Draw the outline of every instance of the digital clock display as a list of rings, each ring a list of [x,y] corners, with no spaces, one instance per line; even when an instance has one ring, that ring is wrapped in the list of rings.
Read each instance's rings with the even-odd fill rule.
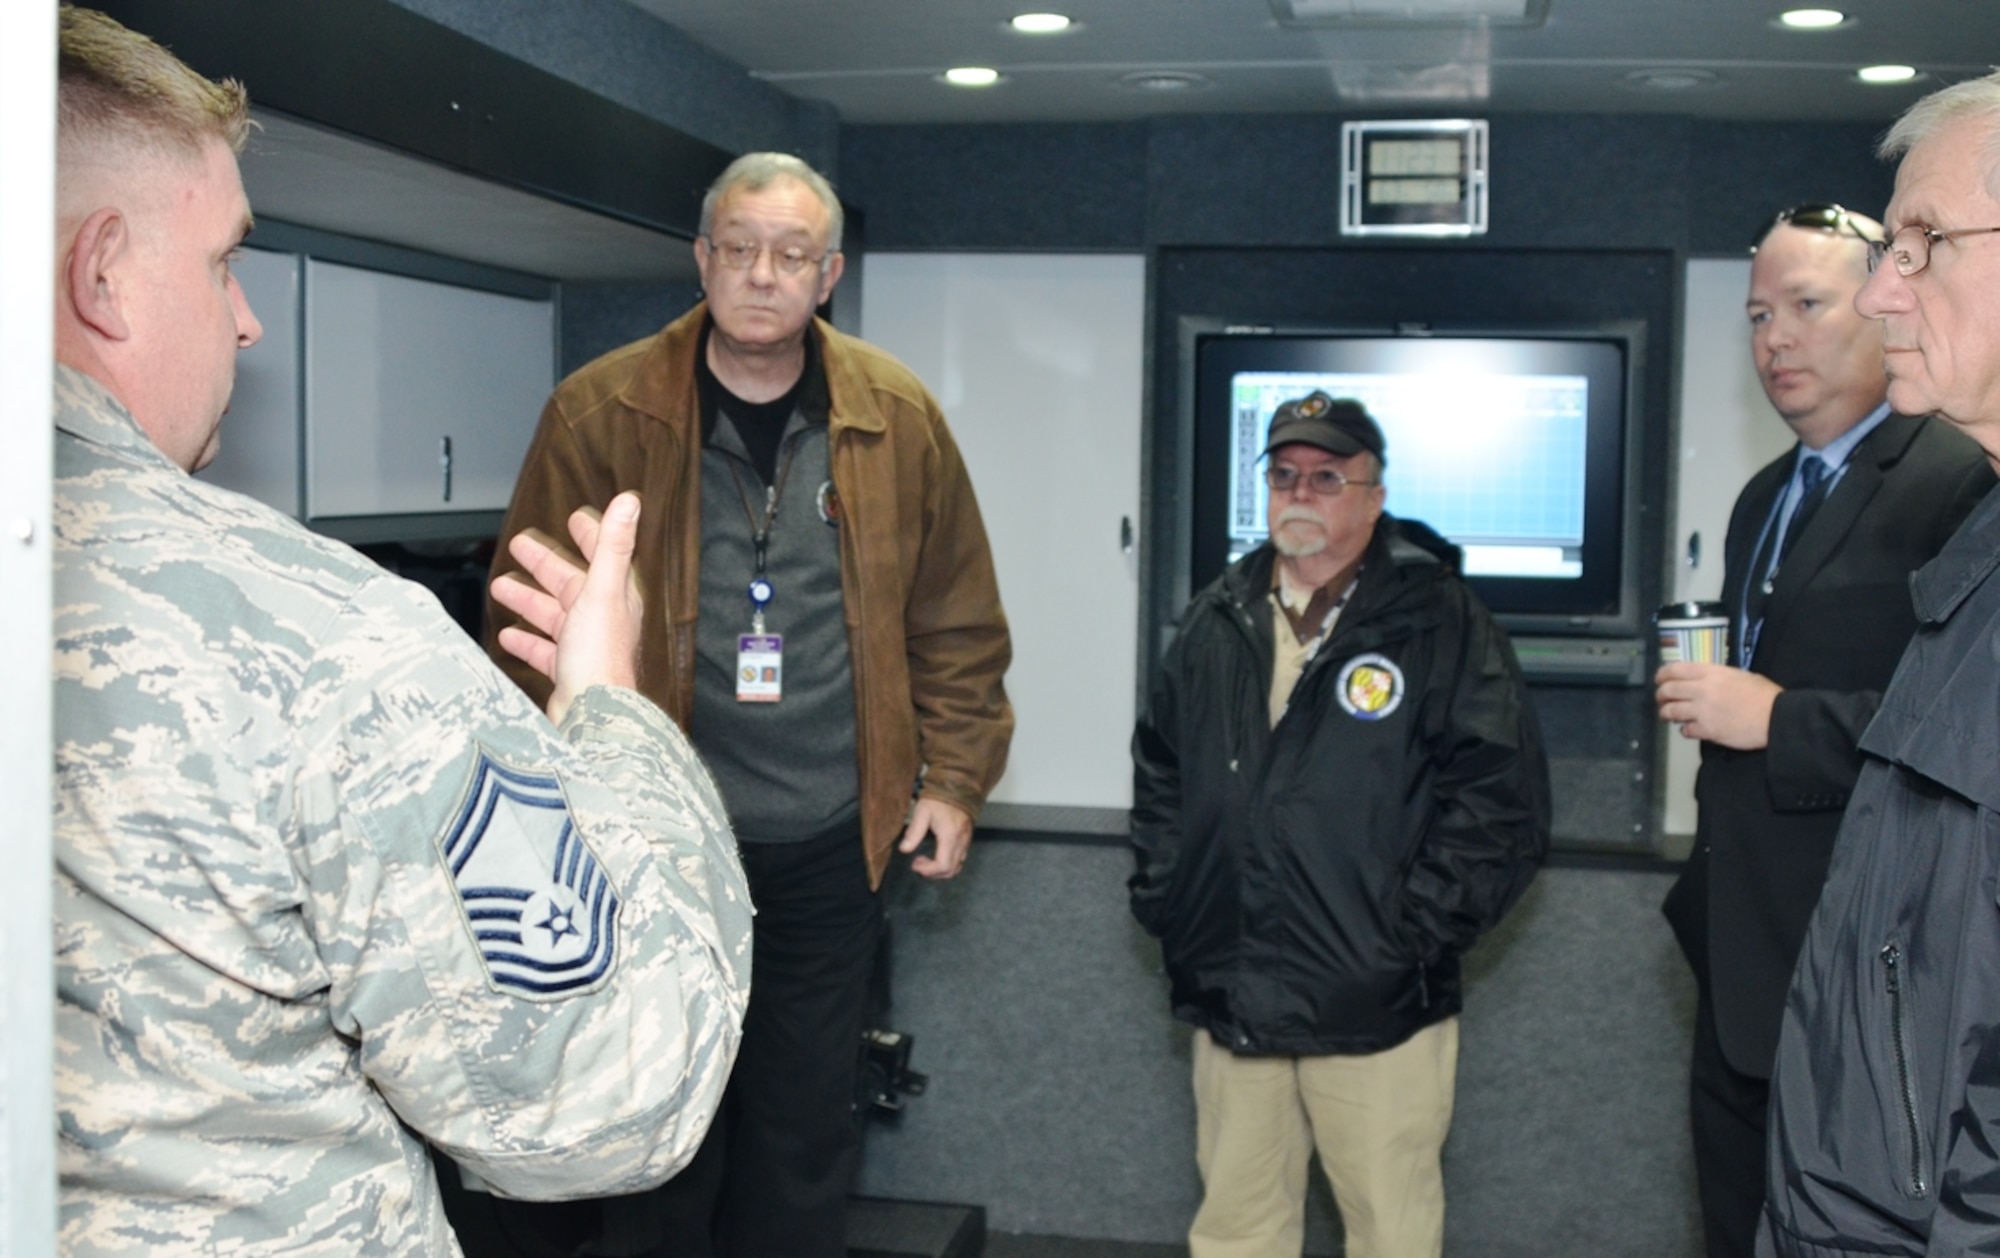
[[[1471,120],[1343,123],[1341,232],[1345,235],[1386,235],[1429,236],[1482,234],[1486,229],[1487,157],[1487,123]]]
[[[1458,179],[1370,179],[1367,186],[1367,198],[1370,205],[1456,205],[1461,200],[1462,186]]]
[[[1462,170],[1463,151],[1460,141],[1455,137],[1436,139],[1400,139],[1371,141],[1367,146],[1367,162],[1370,175],[1388,177],[1413,176],[1451,176],[1455,180]]]

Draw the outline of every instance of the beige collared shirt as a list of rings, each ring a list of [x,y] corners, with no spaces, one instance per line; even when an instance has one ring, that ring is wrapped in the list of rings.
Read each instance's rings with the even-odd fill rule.
[[[1274,566],[1273,586],[1270,597],[1274,649],[1273,670],[1268,702],[1270,722],[1275,727],[1288,704],[1290,695],[1303,671],[1337,622],[1359,579],[1358,570],[1331,605],[1315,630],[1302,641],[1287,608],[1295,615],[1306,614],[1315,597],[1325,590],[1330,596],[1331,584],[1313,589],[1294,584],[1283,562]]]

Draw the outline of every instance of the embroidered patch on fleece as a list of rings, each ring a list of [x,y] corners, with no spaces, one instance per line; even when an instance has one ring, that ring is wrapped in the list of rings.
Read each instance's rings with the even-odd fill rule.
[[[1403,673],[1393,661],[1380,654],[1368,653],[1354,657],[1343,666],[1337,678],[1336,693],[1341,707],[1350,715],[1363,720],[1379,720],[1394,712],[1404,697],[1406,685]]]

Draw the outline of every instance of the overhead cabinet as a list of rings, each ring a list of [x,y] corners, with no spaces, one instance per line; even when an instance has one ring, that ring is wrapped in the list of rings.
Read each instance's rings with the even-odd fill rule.
[[[201,475],[212,482],[251,496],[295,518],[301,518],[303,420],[300,387],[300,285],[304,259],[296,255],[244,247],[230,267],[264,332],[258,343],[238,354],[235,384],[221,427],[219,453]]]
[[[306,260],[304,384],[307,512],[311,518],[505,509],[538,414],[555,381],[554,303],[496,294],[310,259]]]
[[[266,332],[260,343],[239,354],[237,387],[222,432],[221,454],[203,476],[340,535],[368,535],[367,521],[393,517],[441,517],[504,511],[539,413],[556,380],[556,306],[552,297],[528,298],[383,272],[295,254],[245,248],[233,268]]]

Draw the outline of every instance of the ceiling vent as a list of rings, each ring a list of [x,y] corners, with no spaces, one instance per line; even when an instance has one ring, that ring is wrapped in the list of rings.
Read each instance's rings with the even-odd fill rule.
[[[1482,103],[1491,98],[1491,67],[1483,62],[1472,61],[1420,66],[1403,66],[1375,63],[1348,63],[1330,67],[1336,92],[1344,102],[1365,105],[1444,103]]]
[[[1279,25],[1295,27],[1454,27],[1477,26],[1540,27],[1546,20],[1549,0],[1269,0]]]
[[[1142,70],[1124,74],[1116,80],[1118,86],[1126,90],[1163,95],[1201,90],[1211,86],[1211,80],[1197,73],[1167,70]]]
[[[1704,90],[1715,86],[1720,82],[1717,74],[1704,69],[1684,67],[1652,67],[1625,73],[1620,80],[1627,89],[1645,92],[1680,92]]]

